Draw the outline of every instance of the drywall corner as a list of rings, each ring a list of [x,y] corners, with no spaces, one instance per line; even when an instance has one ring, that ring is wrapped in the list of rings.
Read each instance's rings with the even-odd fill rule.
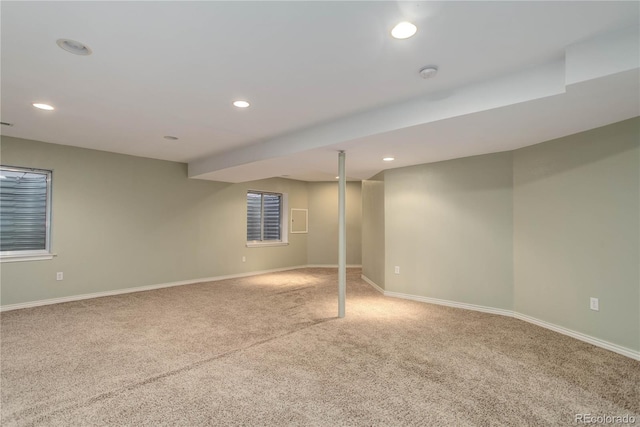
[[[384,182],[384,171],[369,180],[362,181],[362,255],[363,275],[375,283],[380,288],[384,289],[385,285],[385,205]]]

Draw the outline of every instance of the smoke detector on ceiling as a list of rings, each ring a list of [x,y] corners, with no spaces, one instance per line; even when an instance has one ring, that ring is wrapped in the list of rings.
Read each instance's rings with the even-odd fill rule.
[[[434,66],[426,66],[428,67],[423,67],[419,72],[420,76],[424,79],[427,79],[435,77],[438,71],[438,68]]]

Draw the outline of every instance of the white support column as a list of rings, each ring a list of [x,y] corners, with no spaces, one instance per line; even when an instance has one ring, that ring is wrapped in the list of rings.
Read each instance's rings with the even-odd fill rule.
[[[339,212],[338,267],[338,299],[339,303],[338,312],[338,318],[345,318],[346,280],[346,214],[345,216],[346,208],[345,200],[346,190],[345,161],[345,152],[340,150],[339,155]]]

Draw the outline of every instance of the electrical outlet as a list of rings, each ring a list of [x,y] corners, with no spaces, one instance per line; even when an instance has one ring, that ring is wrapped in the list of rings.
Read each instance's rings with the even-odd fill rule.
[[[590,309],[595,311],[599,311],[599,299],[597,298],[591,297],[590,300]]]
[[[399,266],[395,266],[394,269],[394,273],[396,274],[400,274],[400,268]]]
[[[63,272],[57,272],[56,275],[56,280],[59,281],[63,280]]]
[[[242,258],[242,262],[246,262],[246,256],[243,256]]]

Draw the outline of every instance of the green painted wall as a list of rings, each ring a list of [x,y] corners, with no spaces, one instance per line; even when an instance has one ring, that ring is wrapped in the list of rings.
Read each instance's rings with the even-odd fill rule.
[[[369,180],[362,181],[362,269],[362,274],[372,281],[381,288],[385,290],[385,241],[384,182],[384,173],[380,173]]]
[[[512,256],[512,154],[507,152],[389,170],[384,175],[385,219],[385,290],[389,291],[506,309],[511,309],[513,283]],[[400,267],[400,274],[395,274],[395,266]]]
[[[640,344],[640,117],[604,127],[508,152],[388,170],[384,174],[384,230],[385,290],[510,310],[637,351]],[[366,181],[363,185],[363,233],[368,233],[371,224],[380,222],[379,214],[369,208],[373,203],[370,185]],[[363,236],[363,271],[373,275],[380,256],[368,256],[369,249]],[[589,310],[589,297],[599,298],[600,312]],[[400,275],[394,273],[394,266],[400,266]]]
[[[309,264],[322,265],[338,265],[338,182],[310,182],[307,183],[309,202],[309,231],[307,252]],[[346,261],[348,265],[361,265],[361,246],[362,242],[361,229],[362,217],[361,182],[347,182],[345,199],[346,207],[346,238],[347,242],[346,251]]]
[[[640,350],[640,118],[634,119],[510,152],[389,170],[364,184],[349,183],[347,194],[348,264],[363,264],[363,273],[388,291],[424,296],[511,310],[635,350]],[[240,184],[232,184],[188,179],[184,164],[3,137],[0,146],[1,164],[53,169],[53,209],[52,250],[58,255],[52,260],[0,264],[1,305],[186,280],[310,264],[335,264],[337,260],[337,188],[335,183],[308,183],[277,178]],[[288,247],[245,248],[245,196],[247,189],[287,192],[290,208],[309,208],[309,234],[290,234]],[[589,297],[600,298],[600,312],[589,311]],[[64,271],[65,281],[55,281],[56,271]],[[401,274],[394,274],[394,266],[400,266]]]
[[[53,260],[1,263],[1,287],[0,300],[3,305],[141,286],[294,266],[307,264],[307,234],[290,234],[288,246],[252,248],[246,248],[246,190],[254,189],[288,193],[290,207],[308,208],[306,183],[294,180],[272,179],[239,184],[232,184],[188,179],[186,164],[142,158],[6,137],[1,137],[0,152],[2,164],[53,170],[52,251],[58,255]],[[64,272],[64,281],[55,281],[57,271]]]
[[[636,350],[640,349],[640,257],[639,242],[640,164],[639,160],[640,120],[636,118],[608,126],[514,151],[514,310],[521,313]],[[589,307],[589,297],[599,298],[600,312],[592,311]]]

